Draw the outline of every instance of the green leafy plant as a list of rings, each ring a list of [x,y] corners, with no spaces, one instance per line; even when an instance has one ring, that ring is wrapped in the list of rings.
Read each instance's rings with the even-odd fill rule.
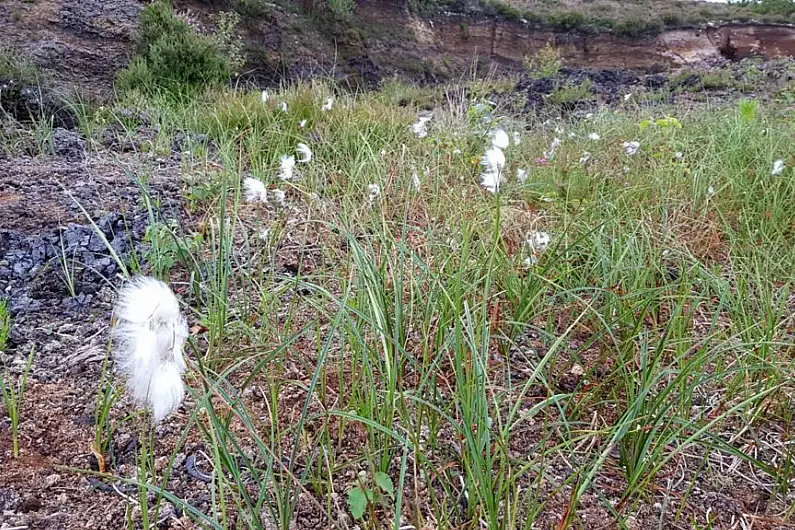
[[[526,56],[523,61],[524,67],[529,76],[536,79],[547,78],[556,78],[560,72],[562,65],[559,52],[553,44],[547,43],[543,48],[534,54]]]
[[[355,519],[362,519],[369,506],[372,510],[372,508],[378,504],[384,502],[388,499],[393,501],[395,492],[394,484],[391,479],[386,473],[380,472],[376,472],[373,477],[373,483],[369,485],[362,483],[348,491],[348,502],[351,513]]]

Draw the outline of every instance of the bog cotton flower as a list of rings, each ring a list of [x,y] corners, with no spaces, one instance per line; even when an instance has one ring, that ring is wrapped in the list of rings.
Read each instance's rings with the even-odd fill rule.
[[[245,200],[249,202],[260,202],[267,203],[267,190],[263,182],[257,179],[248,177],[243,182]]]
[[[601,138],[599,134],[594,132],[595,133],[592,133],[588,134],[588,139],[592,141],[599,141]]]
[[[280,107],[281,111],[287,113],[288,111],[288,106],[286,102],[281,102]]]
[[[420,116],[415,124],[410,126],[410,130],[419,138],[425,138],[428,134],[427,127],[427,123],[431,120],[432,116]]]
[[[588,163],[591,157],[591,153],[586,151],[585,151],[579,160],[579,164],[583,165]]]
[[[275,189],[271,192],[273,196],[276,203],[281,206],[284,206],[285,202],[285,199],[286,195],[284,191],[279,189]]]
[[[491,140],[492,146],[500,149],[504,149],[508,148],[510,141],[508,136],[506,132],[502,129],[495,129],[491,134]]]
[[[551,241],[551,237],[547,232],[539,231],[532,231],[526,234],[525,239],[526,244],[531,252],[535,254],[545,251],[548,247]]]
[[[516,173],[516,177],[518,182],[522,184],[524,184],[526,181],[528,177],[528,171],[525,169],[521,168],[517,168]]]
[[[492,193],[498,193],[500,184],[504,181],[503,170],[506,162],[504,154],[502,150],[496,147],[493,147],[484,154],[481,164],[484,168],[481,178],[481,185],[488,191]]]
[[[294,156],[288,155],[283,155],[280,160],[280,167],[279,178],[282,180],[289,180],[293,178],[293,172],[296,162]]]
[[[783,172],[786,166],[785,162],[783,159],[779,159],[774,162],[773,167],[771,174],[774,176],[779,175]]]
[[[419,191],[421,187],[421,181],[419,176],[417,172],[415,170],[412,175],[412,184],[415,190]]]
[[[263,90],[261,94],[261,97],[262,103],[267,103],[269,99],[269,94],[267,90]]]
[[[321,108],[322,111],[329,111],[333,108],[334,98],[332,97],[328,97],[325,101],[324,105]]]
[[[544,157],[547,161],[554,160],[555,155],[557,150],[560,146],[562,142],[558,137],[553,139],[549,150],[543,153]]]
[[[380,185],[373,183],[368,185],[368,198],[371,203],[380,197],[381,193]]]
[[[299,126],[301,128],[305,128],[305,127],[307,123],[307,119],[304,119],[300,121]]]
[[[684,155],[681,151],[677,151],[675,154],[675,159],[678,161],[682,161],[684,157]]]
[[[313,154],[310,148],[306,144],[302,143],[298,143],[296,148],[296,152],[300,155],[297,162],[306,163],[311,161]]]
[[[125,377],[127,390],[139,406],[150,409],[155,422],[160,422],[180,405],[184,396],[184,387],[182,377],[186,369],[182,350],[188,335],[187,323],[180,311],[177,299],[166,284],[153,278],[138,277],[127,284],[120,292],[114,311],[116,324],[112,332],[115,342],[115,358],[119,372]]]
[[[512,134],[513,143],[516,147],[517,146],[521,144],[521,136],[519,132],[515,131]]]
[[[628,155],[635,155],[640,147],[640,143],[636,141],[629,141],[622,144],[622,145]]]

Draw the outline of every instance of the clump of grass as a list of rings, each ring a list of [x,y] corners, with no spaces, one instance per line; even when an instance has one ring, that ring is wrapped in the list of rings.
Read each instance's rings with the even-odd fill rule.
[[[19,439],[19,424],[21,416],[21,410],[24,404],[24,397],[27,386],[28,379],[33,363],[35,355],[35,349],[31,349],[27,362],[22,373],[19,377],[17,381],[12,381],[12,377],[6,368],[0,376],[0,394],[11,426],[12,454],[14,458],[18,458],[20,454]]]
[[[0,299],[0,351],[5,351],[8,346],[11,332],[11,317],[9,303],[8,299]]]

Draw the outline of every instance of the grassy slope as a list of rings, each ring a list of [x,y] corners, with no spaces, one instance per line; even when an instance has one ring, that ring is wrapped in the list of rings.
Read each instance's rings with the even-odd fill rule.
[[[767,516],[784,520],[793,516],[788,487],[793,477],[787,425],[792,415],[792,289],[795,182],[791,169],[772,177],[773,160],[783,158],[792,168],[791,121],[771,108],[670,108],[680,121],[641,126],[652,114],[630,102],[619,112],[604,110],[579,121],[528,119],[499,108],[479,119],[471,101],[453,95],[437,108],[426,139],[408,131],[418,112],[397,102],[427,95],[395,84],[381,92],[338,99],[330,113],[319,110],[330,89],[317,83],[288,89],[263,104],[259,93],[224,91],[181,100],[130,93],[121,106],[145,110],[162,128],[151,149],[169,149],[172,136],[182,130],[204,133],[218,146],[219,165],[201,144],[187,154],[183,177],[198,226],[176,229],[177,242],[201,241],[181,266],[153,271],[180,283],[191,270],[203,279],[187,303],[208,330],[193,343],[191,385],[202,430],[215,465],[229,472],[217,479],[215,510],[204,519],[231,528],[240,512],[255,529],[294,519],[298,495],[322,520],[348,527],[346,495],[355,486],[377,489],[374,478],[385,472],[396,486],[395,498],[382,491],[365,513],[368,528],[389,526],[397,506],[411,525],[447,528],[481,519],[490,528],[554,527],[568,506],[581,506],[611,526],[636,518],[687,527],[711,517],[716,528],[729,524],[729,515],[708,511],[693,488],[713,490],[728,473],[742,495],[752,477],[770,496]],[[496,196],[480,189],[477,163],[486,146],[488,130],[498,124],[523,139],[507,150],[507,182]],[[286,193],[285,204],[248,204],[242,198],[241,179],[249,174]],[[298,180],[277,179],[280,156],[293,153],[298,142],[306,142],[315,153],[311,163],[297,165]],[[543,252],[525,243],[532,231],[548,231],[552,244]],[[554,157],[538,163],[556,135],[564,141]],[[621,143],[637,139],[641,149],[631,157]],[[583,524],[580,510],[571,510],[569,523]],[[524,184],[514,177],[517,168],[530,170]],[[372,198],[369,184],[380,186],[380,196]],[[174,252],[171,242],[152,252]],[[653,501],[664,507],[648,516]]]

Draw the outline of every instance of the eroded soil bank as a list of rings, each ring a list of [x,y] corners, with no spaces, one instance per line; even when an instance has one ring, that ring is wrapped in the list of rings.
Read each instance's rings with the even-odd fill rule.
[[[294,5],[267,3],[256,16],[244,17],[239,28],[250,62],[244,70],[258,82],[269,83],[289,79],[331,74],[357,85],[374,86],[385,77],[397,75],[405,79],[427,82],[442,81],[470,74],[475,63],[479,73],[521,71],[523,58],[551,43],[558,47],[565,65],[578,68],[628,68],[654,71],[723,58],[735,60],[755,55],[768,56],[795,55],[795,27],[783,25],[729,24],[666,30],[659,34],[633,38],[601,33],[570,32],[542,27],[520,20],[508,20],[462,13],[442,13],[429,18],[412,15],[405,2],[366,0],[358,2],[354,18],[348,23],[336,22]],[[34,3],[17,0],[0,3],[0,28],[4,43],[25,56],[60,83],[73,84],[91,93],[109,91],[115,72],[126,64],[133,49],[142,2],[135,0],[41,0]],[[178,8],[198,25],[210,28],[212,15],[224,6],[192,1],[176,2]]]

